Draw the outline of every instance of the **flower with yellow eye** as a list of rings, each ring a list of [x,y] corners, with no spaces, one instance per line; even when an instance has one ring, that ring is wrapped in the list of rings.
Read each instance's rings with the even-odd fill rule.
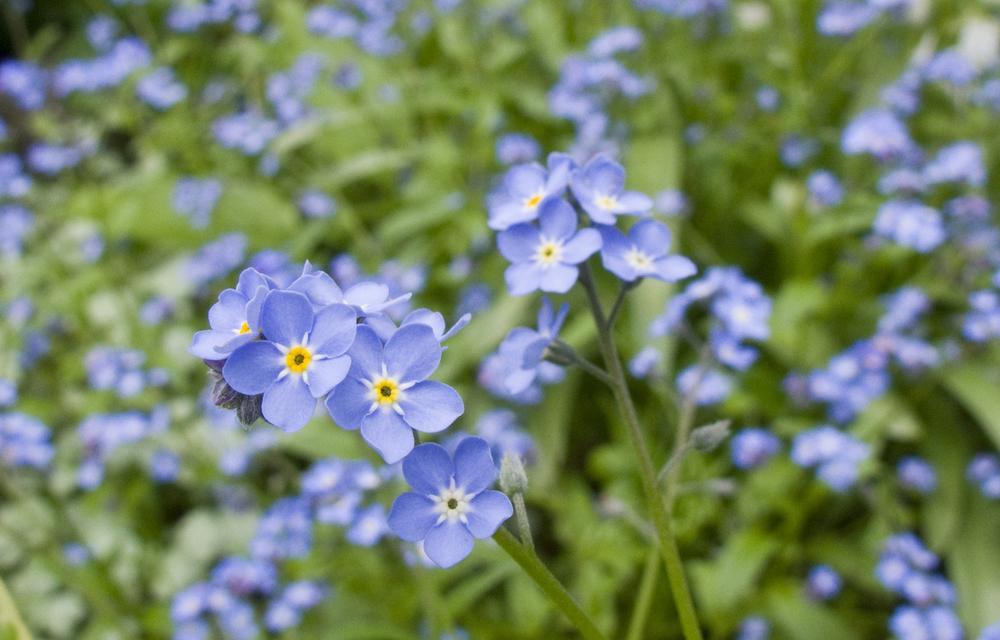
[[[349,352],[353,363],[347,378],[326,398],[326,407],[336,423],[346,429],[360,429],[363,437],[390,464],[400,460],[414,448],[413,429],[429,433],[438,432],[446,428],[465,411],[462,399],[452,388],[440,382],[427,380],[440,363],[442,348],[432,328],[426,324],[415,323],[402,326],[383,344],[375,330],[366,325],[358,326],[355,341]]]
[[[599,154],[593,158],[583,167],[573,172],[570,183],[573,194],[590,218],[597,224],[611,225],[615,223],[616,216],[623,214],[637,215],[644,214],[652,208],[652,200],[646,195],[636,191],[628,191],[624,190],[625,172],[621,165],[603,154]]]
[[[502,230],[519,223],[528,222],[537,218],[542,204],[549,199],[560,197],[566,188],[570,172],[575,164],[567,154],[554,153],[549,156],[546,168],[535,162],[513,166],[507,173],[499,189],[488,198],[489,218],[488,224],[493,229]]]
[[[242,345],[230,355],[222,370],[226,382],[237,392],[250,396],[263,394],[261,412],[267,421],[287,431],[294,431],[305,425],[314,414],[317,400],[325,396],[346,377],[352,361],[346,353],[353,343],[357,327],[357,315],[352,307],[342,304],[331,304],[316,312],[306,295],[291,291],[271,291],[264,300],[260,314],[263,339]]]
[[[219,296],[218,302],[212,306],[209,312],[209,322],[211,329],[197,332],[188,351],[197,357],[211,361],[223,361],[230,353],[240,346],[258,338],[260,333],[260,313],[264,298],[273,286],[273,281],[251,268],[242,271],[236,289],[225,289]]]
[[[522,295],[538,290],[557,293],[566,293],[576,281],[579,273],[578,265],[601,248],[601,237],[597,231],[589,228],[577,231],[577,217],[572,207],[564,200],[557,198],[546,200],[539,210],[539,227],[527,223],[515,225],[497,234],[500,252],[512,263],[507,269],[505,275],[509,291],[514,295]]]

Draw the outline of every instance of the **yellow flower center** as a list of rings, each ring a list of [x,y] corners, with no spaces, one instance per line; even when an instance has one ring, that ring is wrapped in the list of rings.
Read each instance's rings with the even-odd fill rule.
[[[542,194],[535,194],[525,200],[524,204],[526,208],[532,209],[536,208],[542,199]]]
[[[544,241],[539,246],[536,255],[536,261],[546,266],[558,262],[561,255],[561,244],[551,241]]]
[[[243,321],[238,331],[238,335],[242,335],[250,332],[250,328],[247,321]]]
[[[308,368],[312,358],[311,352],[306,347],[298,346],[290,349],[286,355],[286,367],[291,371],[295,373],[302,373]]]
[[[375,381],[372,385],[372,389],[376,403],[383,406],[395,404],[398,400],[400,391],[397,381],[387,378],[382,378]]]
[[[597,205],[606,210],[613,209],[617,204],[617,199],[612,196],[600,196],[596,199]]]

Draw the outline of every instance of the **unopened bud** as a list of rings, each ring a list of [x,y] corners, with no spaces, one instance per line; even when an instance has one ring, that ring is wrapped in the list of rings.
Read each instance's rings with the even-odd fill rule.
[[[543,360],[562,366],[568,366],[574,363],[575,359],[575,352],[569,345],[557,339],[549,343],[543,353]]]
[[[245,426],[249,426],[262,417],[262,413],[261,409],[262,403],[262,395],[249,396],[240,394],[236,410],[238,420]]]
[[[500,468],[499,479],[500,486],[503,491],[510,495],[517,493],[524,493],[528,485],[528,479],[520,456],[515,453],[507,452],[502,459]]]
[[[730,434],[730,427],[731,421],[727,420],[722,420],[696,428],[692,433],[690,439],[691,444],[698,450],[704,452],[712,451],[726,440]]]

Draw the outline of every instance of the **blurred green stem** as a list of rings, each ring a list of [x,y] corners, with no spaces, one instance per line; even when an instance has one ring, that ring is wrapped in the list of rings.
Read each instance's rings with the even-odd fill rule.
[[[13,629],[15,640],[32,640],[32,635],[23,621],[17,608],[2,578],[0,578],[0,632],[4,627]]]
[[[583,263],[580,270],[580,281],[586,293],[596,325],[599,344],[608,374],[612,380],[612,389],[621,414],[625,421],[630,440],[635,452],[644,492],[657,534],[658,540],[684,636],[686,640],[703,640],[696,612],[684,572],[682,562],[662,495],[657,487],[656,472],[647,447],[613,336],[605,314],[588,265]]]
[[[534,543],[528,518],[524,496],[522,492],[518,491],[513,494],[512,499],[519,532],[519,536],[522,544],[534,553]]]
[[[657,550],[651,548],[648,554],[641,579],[638,594],[630,621],[626,640],[641,640],[644,634],[645,627],[655,591],[658,578],[659,559]]]
[[[520,543],[513,534],[502,526],[492,537],[498,544],[524,571],[546,595],[550,600],[574,625],[585,640],[606,640],[605,636],[568,591],[542,562],[533,551]]]
[[[665,493],[666,509],[668,516],[672,514],[673,505],[676,497],[682,463],[686,453],[693,445],[689,440],[690,433],[693,426],[697,405],[697,395],[708,369],[711,354],[710,347],[706,344],[702,346],[694,382],[688,392],[684,394],[681,403],[673,453],[659,475],[658,480],[665,480]]]

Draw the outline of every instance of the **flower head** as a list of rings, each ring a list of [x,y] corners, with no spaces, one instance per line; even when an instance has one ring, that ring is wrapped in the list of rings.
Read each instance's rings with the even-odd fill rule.
[[[573,162],[566,154],[554,153],[549,156],[546,168],[537,163],[530,163],[518,165],[511,168],[504,177],[501,187],[489,197],[489,227],[496,230],[503,230],[515,224],[529,222],[537,218],[541,207],[548,199],[560,197],[566,188]]]
[[[261,329],[260,320],[263,303],[268,293],[274,286],[273,280],[251,268],[242,271],[236,289],[225,289],[219,296],[218,302],[209,309],[209,322],[211,329],[197,332],[188,351],[197,357],[210,361],[223,360],[237,348],[259,337]]]
[[[614,224],[617,214],[644,214],[652,208],[652,200],[643,193],[624,190],[625,176],[624,168],[618,163],[606,156],[599,154],[593,158],[584,166],[573,173],[570,184],[573,194],[594,222],[609,225]]]
[[[389,528],[402,539],[413,542],[423,541],[426,554],[436,564],[444,568],[452,566],[463,559],[471,552],[474,540],[488,538],[514,513],[510,500],[502,493],[488,488],[494,481],[497,473],[487,442],[479,437],[469,437],[459,443],[453,458],[438,444],[422,444],[403,461],[403,475],[415,491],[402,494],[395,500],[388,518]]]
[[[669,228],[663,223],[652,220],[644,220],[632,227],[627,236],[614,226],[601,226],[600,231],[603,242],[601,253],[602,262],[606,268],[624,281],[631,282],[639,278],[650,277],[667,282],[674,282],[694,274],[697,268],[688,258],[678,255],[669,255],[671,236]]]

